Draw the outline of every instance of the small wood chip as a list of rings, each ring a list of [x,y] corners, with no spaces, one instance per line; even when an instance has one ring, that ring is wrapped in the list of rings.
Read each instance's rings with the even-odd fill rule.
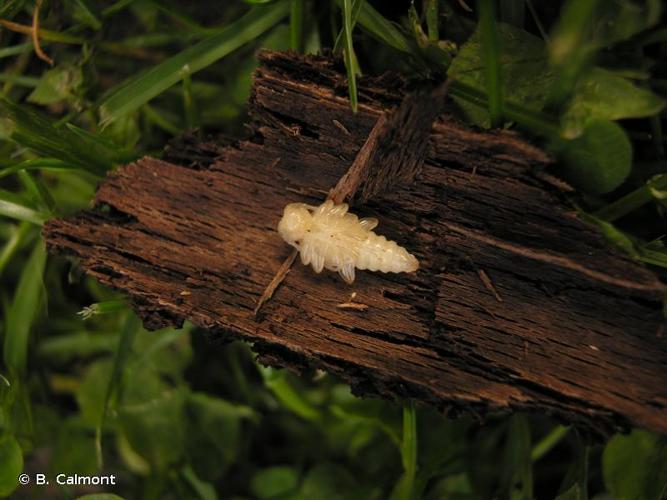
[[[357,294],[356,292],[353,292],[347,302],[338,304],[336,307],[340,309],[350,309],[363,311],[367,310],[369,306],[365,304],[361,303],[353,302]]]
[[[494,286],[492,282],[484,270],[478,268],[477,272],[481,280],[484,285],[494,296],[498,302],[504,302],[500,296]]]
[[[270,299],[275,291],[279,286],[289,272],[292,265],[298,253],[297,249],[293,249],[291,253],[283,263],[272,280],[262,294],[254,310],[254,315],[256,316],[264,303]]]

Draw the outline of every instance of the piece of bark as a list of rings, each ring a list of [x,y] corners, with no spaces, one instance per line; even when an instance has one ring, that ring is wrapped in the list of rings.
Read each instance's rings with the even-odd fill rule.
[[[557,190],[531,175],[532,167],[549,164],[548,156],[510,132],[476,132],[443,115],[433,127],[428,157],[415,182],[358,208],[357,214],[381,219],[376,231],[400,243],[420,258],[420,270],[413,274],[358,273],[354,286],[346,286],[335,273],[316,274],[299,264],[256,319],[253,314],[256,300],[290,250],[274,229],[288,202],[319,203],[346,171],[381,113],[397,105],[409,89],[400,78],[361,79],[359,113],[351,114],[341,67],[327,58],[262,53],[250,108],[257,121],[254,139],[231,146],[185,138],[168,149],[164,160],[145,158],[110,175],[97,192],[97,208],[71,218],[48,222],[44,231],[50,250],[78,256],[84,269],[103,283],[127,292],[149,328],[156,328],[188,319],[199,326],[252,341],[262,361],[296,369],[315,367],[331,371],[349,382],[357,394],[413,398],[451,413],[525,410],[551,414],[602,434],[634,425],[667,433],[667,339],[661,334],[663,285],[652,273],[609,245],[567,205]],[[338,308],[354,290],[365,311]]]

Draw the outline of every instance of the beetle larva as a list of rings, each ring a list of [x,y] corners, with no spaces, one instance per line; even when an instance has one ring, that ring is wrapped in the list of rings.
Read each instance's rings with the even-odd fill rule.
[[[355,269],[388,272],[415,272],[419,266],[418,260],[404,248],[380,235],[375,234],[372,230],[377,226],[378,220],[374,218],[359,219],[356,215],[348,213],[348,204],[335,205],[333,201],[327,199],[319,208],[301,203],[291,203],[286,206],[277,230],[285,241],[299,250],[301,261],[306,265],[310,264],[315,272],[319,273],[325,268],[337,272],[349,284],[353,283],[355,276]]]

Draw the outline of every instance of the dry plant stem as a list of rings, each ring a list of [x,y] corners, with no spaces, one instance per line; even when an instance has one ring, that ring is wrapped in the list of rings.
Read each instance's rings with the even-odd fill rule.
[[[39,14],[42,2],[42,0],[37,0],[33,14],[32,26],[27,26],[4,19],[0,19],[0,25],[11,31],[24,34],[30,36],[33,44],[36,55],[41,59],[50,65],[54,65],[54,61],[44,53],[40,45],[39,38]]]
[[[270,283],[267,286],[263,292],[253,312],[256,317],[261,308],[273,295],[276,290],[289,272],[291,267],[294,262],[298,252],[296,249],[292,249],[291,253],[285,260]]]
[[[45,54],[41,48],[39,40],[39,17],[40,9],[42,4],[42,0],[37,0],[35,6],[33,14],[33,20],[31,34],[32,39],[35,52],[38,57],[49,64],[49,65],[53,66],[54,62],[50,57]]]

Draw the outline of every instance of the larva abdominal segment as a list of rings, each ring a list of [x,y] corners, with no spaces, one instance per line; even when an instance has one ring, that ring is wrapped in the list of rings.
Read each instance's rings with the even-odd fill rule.
[[[347,204],[336,205],[330,199],[318,207],[297,203],[288,204],[284,210],[283,216],[278,226],[278,231],[285,241],[299,250],[301,261],[306,265],[310,265],[318,273],[325,269],[337,271],[348,284],[354,283],[355,269],[388,272],[415,272],[419,266],[418,260],[404,248],[380,235],[374,234],[373,229],[378,225],[378,220],[374,218],[359,219],[356,215],[349,213]]]

